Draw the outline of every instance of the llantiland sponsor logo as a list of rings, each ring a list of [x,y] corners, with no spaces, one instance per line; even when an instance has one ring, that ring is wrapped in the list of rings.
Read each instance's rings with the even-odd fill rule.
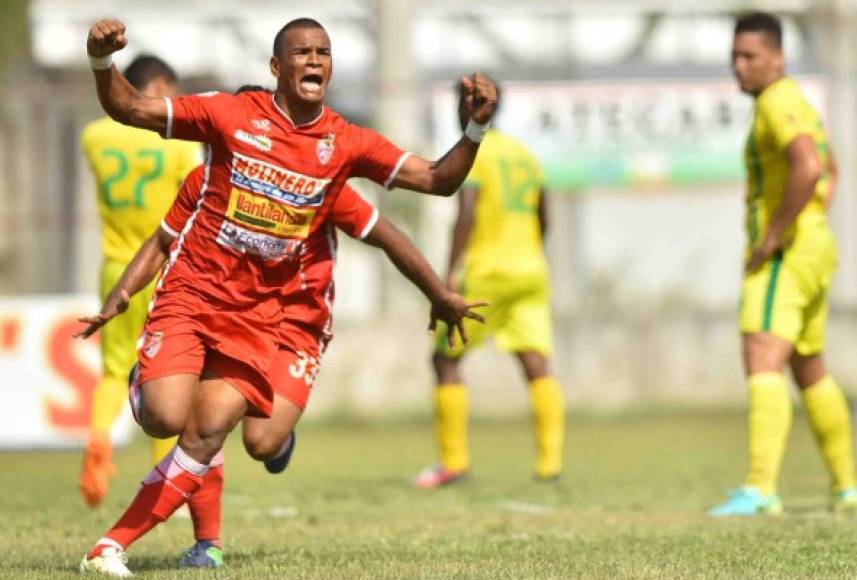
[[[235,221],[242,223],[278,236],[307,238],[312,220],[316,212],[312,210],[294,208],[248,192],[233,187],[226,215]]]

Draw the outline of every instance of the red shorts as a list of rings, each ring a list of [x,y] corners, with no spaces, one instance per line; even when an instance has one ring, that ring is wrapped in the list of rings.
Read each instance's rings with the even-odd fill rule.
[[[139,379],[141,383],[167,376],[186,373],[200,375],[204,369],[212,371],[239,391],[251,407],[247,414],[267,417],[272,415],[274,395],[282,396],[303,410],[306,405],[319,368],[319,361],[315,353],[308,353],[303,350],[280,347],[275,350],[273,356],[251,365],[222,352],[221,346],[228,345],[232,339],[228,337],[215,337],[210,335],[197,319],[179,315],[166,315],[147,322],[138,347]]]

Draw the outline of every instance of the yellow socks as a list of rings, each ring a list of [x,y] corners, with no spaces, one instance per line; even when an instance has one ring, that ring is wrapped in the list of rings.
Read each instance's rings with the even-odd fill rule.
[[[150,448],[153,465],[157,465],[177,443],[178,438],[177,436],[166,439],[162,439],[150,438]]]
[[[439,384],[434,390],[435,404],[435,430],[442,466],[450,471],[459,472],[469,469],[470,463],[468,444],[467,427],[469,412],[469,394],[464,385],[453,383]]]
[[[775,492],[781,463],[791,423],[793,411],[788,389],[788,382],[782,373],[775,372],[756,373],[747,378],[750,394],[749,417],[748,421],[749,435],[750,470],[746,481],[746,485],[757,487],[765,496]]]
[[[109,433],[112,426],[122,410],[128,394],[127,381],[123,378],[104,376],[99,383],[93,395],[91,420],[90,424],[91,430],[100,433]]]
[[[811,426],[831,476],[834,492],[855,487],[855,478],[852,443],[850,411],[844,394],[834,379],[828,375],[815,384],[802,391],[801,396]]]
[[[529,386],[532,413],[533,415],[537,450],[537,456],[535,472],[538,477],[548,479],[559,475],[562,469],[562,458],[565,427],[565,409],[564,396],[560,385],[554,377],[542,377],[531,382]]]

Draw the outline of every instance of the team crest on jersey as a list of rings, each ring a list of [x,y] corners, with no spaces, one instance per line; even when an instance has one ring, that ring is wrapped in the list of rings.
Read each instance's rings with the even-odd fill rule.
[[[335,135],[332,133],[328,133],[323,139],[319,139],[316,147],[316,151],[319,162],[323,165],[325,165],[329,163],[333,155],[335,147],[334,144]]]
[[[257,130],[262,131],[266,131],[264,132],[270,131],[271,127],[271,122],[267,119],[253,119],[251,122],[252,126]]]
[[[163,344],[164,334],[160,331],[152,333],[145,332],[143,345],[143,352],[147,358],[154,358],[160,350]]]

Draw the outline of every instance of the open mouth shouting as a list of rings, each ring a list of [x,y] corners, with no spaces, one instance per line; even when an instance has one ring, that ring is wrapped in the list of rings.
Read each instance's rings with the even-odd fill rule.
[[[314,99],[323,97],[324,91],[324,79],[322,75],[317,73],[310,73],[302,76],[299,81],[299,88],[301,93],[306,96]]]

